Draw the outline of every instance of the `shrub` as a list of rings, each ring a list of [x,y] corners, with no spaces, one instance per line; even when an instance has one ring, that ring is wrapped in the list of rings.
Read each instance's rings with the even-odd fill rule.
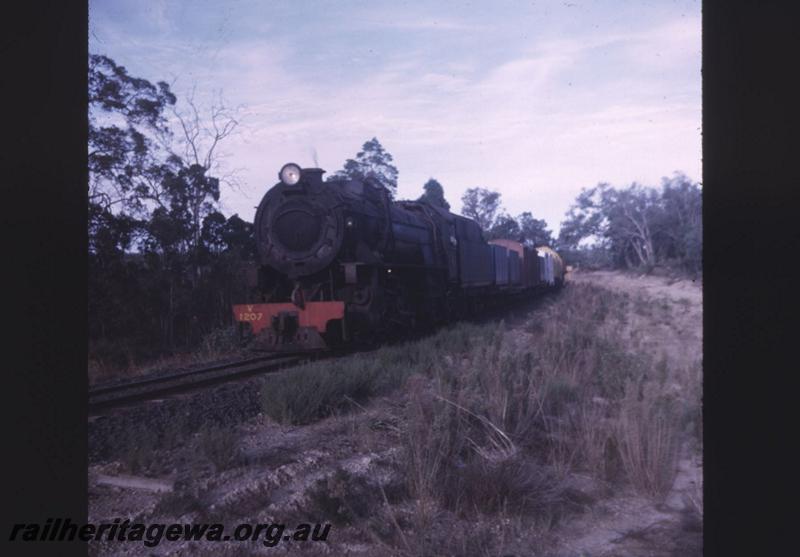
[[[308,423],[329,415],[347,405],[347,397],[359,402],[374,393],[379,382],[386,382],[385,378],[378,379],[378,364],[357,356],[343,360],[309,364],[300,368],[294,368],[289,372],[270,376],[264,383],[262,389],[262,405],[266,414],[283,423],[302,424]]]
[[[450,329],[442,330],[428,338],[385,347],[372,352],[357,354],[347,357],[317,362],[294,368],[285,373],[271,375],[264,381],[261,392],[262,406],[266,414],[281,423],[306,424],[351,407],[351,400],[361,403],[374,396],[388,392],[400,386],[406,378],[416,373],[429,374],[434,367],[439,365],[446,354],[454,354],[467,349],[480,329],[476,325],[460,324]]]
[[[174,489],[161,496],[154,509],[154,514],[175,517],[179,517],[189,513],[201,511],[204,507],[203,502],[194,494],[190,491],[179,489]]]
[[[237,438],[233,431],[227,428],[215,426],[211,426],[201,430],[198,436],[198,448],[213,465],[218,472],[228,468],[235,463],[238,455],[237,444]]]
[[[308,491],[309,503],[304,510],[309,513],[312,519],[319,522],[333,521],[337,524],[342,525],[351,524],[367,520],[375,507],[379,506],[381,502],[380,490],[369,484],[363,477],[355,476],[343,468],[337,468],[332,475],[318,479]]]
[[[157,432],[143,424],[138,425],[140,426],[128,428],[119,439],[118,447],[122,447],[120,458],[131,473],[137,473],[145,471],[159,459],[155,452],[158,445],[158,436]]]
[[[655,384],[649,383],[639,394],[633,384],[628,384],[617,423],[616,433],[619,450],[626,474],[636,489],[645,494],[658,498],[666,495],[673,483],[677,469],[678,445],[678,421],[672,401],[654,392]]]
[[[460,509],[469,512],[489,513],[510,512],[516,514],[527,514],[557,516],[566,503],[560,481],[550,468],[520,455],[495,462],[483,459],[476,459],[454,470],[448,475],[443,497],[445,505],[456,510]]]
[[[200,346],[201,357],[205,359],[211,358],[235,351],[239,348],[239,339],[236,326],[215,328],[203,337]]]

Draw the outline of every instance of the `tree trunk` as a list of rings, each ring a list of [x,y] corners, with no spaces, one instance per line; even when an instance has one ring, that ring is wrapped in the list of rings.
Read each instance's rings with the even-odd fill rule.
[[[171,351],[174,345],[174,299],[173,295],[174,289],[174,281],[173,277],[170,277],[169,298],[168,325],[168,345]]]

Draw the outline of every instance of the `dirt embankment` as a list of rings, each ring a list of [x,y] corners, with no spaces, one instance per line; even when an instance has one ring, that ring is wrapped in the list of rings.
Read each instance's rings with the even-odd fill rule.
[[[667,357],[677,366],[684,367],[699,364],[702,360],[702,323],[703,319],[702,296],[702,285],[698,280],[680,279],[607,271],[571,272],[567,279],[577,284],[588,283],[622,293],[630,298],[633,304],[628,314],[629,320],[623,331],[633,349],[644,349]]]
[[[565,555],[619,556],[636,555],[690,555],[700,553],[702,523],[697,521],[698,510],[702,521],[702,447],[696,442],[682,442],[673,488],[662,502],[657,503],[637,495],[623,494],[600,503],[588,514],[561,528]],[[672,388],[679,391],[687,389],[686,377],[689,373],[688,388],[700,390],[702,382],[702,283],[689,279],[680,279],[606,271],[572,272],[567,278],[573,283],[591,284],[623,294],[632,300],[619,333],[629,340],[631,349],[648,351],[668,361],[673,381]]]

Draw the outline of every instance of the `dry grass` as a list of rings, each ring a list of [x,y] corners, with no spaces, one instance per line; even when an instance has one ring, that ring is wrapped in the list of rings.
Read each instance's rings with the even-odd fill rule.
[[[120,460],[130,473],[138,474],[147,471],[159,458],[157,451],[159,447],[159,442],[158,433],[144,426],[125,430],[117,441],[118,445],[123,447],[120,454]]]
[[[421,529],[429,523],[436,508],[435,502],[439,493],[440,479],[447,460],[458,448],[451,446],[456,437],[454,429],[460,425],[456,419],[455,410],[449,407],[440,407],[425,389],[424,379],[420,376],[412,376],[408,382],[408,390],[410,398],[408,409],[409,418],[404,439],[407,456],[406,482],[410,493],[416,504],[417,529]]]
[[[654,391],[653,384],[648,384],[643,392],[636,393],[633,387],[629,388],[616,421],[616,437],[625,471],[629,479],[637,490],[655,498],[660,498],[666,495],[673,483],[677,468],[679,425],[672,404]]]
[[[317,362],[294,368],[288,373],[272,375],[264,381],[261,393],[264,412],[281,423],[306,424],[334,414],[351,410],[372,397],[396,390],[410,376],[416,373],[426,373],[440,362],[445,355],[464,351],[478,338],[482,330],[479,326],[467,323],[461,323],[451,328],[441,331],[425,339],[387,347],[374,352],[362,353],[342,358]]]
[[[279,421],[304,424],[338,412],[360,409],[370,397],[402,388],[406,403],[402,423],[398,425],[403,444],[405,489],[413,511],[407,520],[395,519],[394,535],[381,538],[398,553],[419,555],[462,550],[463,538],[432,540],[424,537],[447,517],[471,521],[487,516],[527,517],[528,524],[537,524],[539,536],[588,497],[569,488],[572,474],[590,475],[603,484],[629,485],[642,494],[659,500],[669,490],[675,477],[677,451],[683,430],[697,429],[700,398],[700,369],[670,370],[668,360],[632,350],[620,333],[630,310],[658,317],[668,311],[654,303],[584,284],[574,284],[538,310],[522,333],[501,323],[461,324],[425,339],[337,361],[314,364],[267,382],[262,392],[264,410]],[[490,554],[501,549],[497,543],[475,545],[462,554]],[[412,551],[403,538],[413,538],[422,545]],[[386,501],[386,520],[395,511]]]
[[[625,482],[643,494],[658,499],[670,489],[676,472],[677,447],[681,432],[680,404],[690,414],[698,408],[699,400],[687,401],[685,394],[699,392],[697,370],[683,374],[684,384],[677,395],[670,387],[666,360],[655,361],[650,355],[630,352],[618,333],[622,312],[629,302],[628,297],[587,285],[572,285],[558,301],[543,309],[530,326],[531,340],[524,350],[514,349],[510,340],[514,333],[501,324],[484,326],[480,340],[468,350],[431,368],[427,374],[410,382],[406,452],[409,465],[408,483],[422,516],[433,516],[440,507],[460,513],[494,514],[505,508],[516,515],[527,513],[552,522],[572,506],[562,483],[576,472],[588,473],[601,482]]]
[[[468,555],[493,555],[521,535],[544,539],[549,528],[592,497],[569,488],[573,474],[589,475],[602,484],[614,486],[629,485],[641,494],[660,500],[674,481],[679,442],[686,431],[698,433],[701,385],[699,365],[685,370],[671,369],[666,359],[633,350],[621,334],[629,310],[658,318],[668,312],[659,304],[588,285],[574,284],[538,310],[522,333],[501,323],[461,324],[428,338],[337,361],[313,364],[266,382],[262,392],[263,407],[270,416],[287,423],[307,423],[332,414],[361,410],[371,397],[400,389],[406,402],[398,432],[403,444],[406,503],[377,504],[390,531],[377,536],[389,552],[406,555],[452,553]],[[491,543],[475,540],[465,548],[462,535],[433,540],[429,534],[449,521],[479,521],[486,517],[507,517],[505,533],[497,532]],[[523,516],[528,527],[524,535],[509,525]],[[340,498],[334,497],[337,509],[347,509]]]
[[[101,343],[90,346],[88,368],[89,385],[93,385],[115,379],[133,377],[183,368],[241,355],[236,328],[231,326],[214,330],[204,336],[198,347],[190,352],[182,352],[145,360],[138,360],[133,356],[134,350],[122,345],[107,348]]]
[[[197,441],[199,451],[214,465],[216,472],[221,472],[235,465],[238,460],[238,437],[232,428],[224,428],[217,426],[204,427],[199,431]]]
[[[310,486],[302,513],[313,521],[329,521],[389,556],[545,554],[555,524],[611,492],[630,489],[655,500],[663,499],[674,483],[679,445],[688,440],[702,441],[700,362],[682,369],[654,350],[646,353],[634,349],[626,333],[634,322],[662,320],[672,309],[634,295],[619,294],[588,284],[571,284],[558,295],[543,302],[524,325],[461,323],[426,338],[336,360],[317,362],[264,378],[260,394],[263,412],[284,424],[308,424],[329,416],[341,416],[343,434],[365,451],[374,449],[370,434],[383,446],[401,444],[391,461],[391,484],[373,482],[342,469]],[[235,464],[236,440],[223,430],[211,428],[192,438],[191,450],[204,455],[218,472]],[[127,468],[146,469],[161,445],[179,443],[184,426],[176,425],[174,432],[137,431]],[[257,490],[243,496],[254,505],[252,509],[237,498],[225,513],[255,512],[267,503],[271,493]],[[161,506],[189,511],[199,506],[198,495],[188,491],[165,497]],[[702,523],[702,493],[688,494],[687,516],[692,528]],[[370,399],[386,395],[388,400],[370,406]]]

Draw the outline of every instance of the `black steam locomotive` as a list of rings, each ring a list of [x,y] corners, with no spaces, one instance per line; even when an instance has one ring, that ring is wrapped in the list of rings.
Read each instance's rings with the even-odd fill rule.
[[[234,315],[252,337],[254,347],[271,350],[318,350],[349,342],[370,342],[396,331],[434,325],[475,313],[500,298],[544,288],[561,286],[565,268],[559,256],[548,248],[535,249],[507,239],[486,243],[478,223],[425,202],[391,200],[386,189],[371,179],[322,181],[323,169],[302,168],[290,162],[279,171],[280,182],[266,193],[257,210],[254,226],[259,257],[257,273],[257,302],[234,306]]]

